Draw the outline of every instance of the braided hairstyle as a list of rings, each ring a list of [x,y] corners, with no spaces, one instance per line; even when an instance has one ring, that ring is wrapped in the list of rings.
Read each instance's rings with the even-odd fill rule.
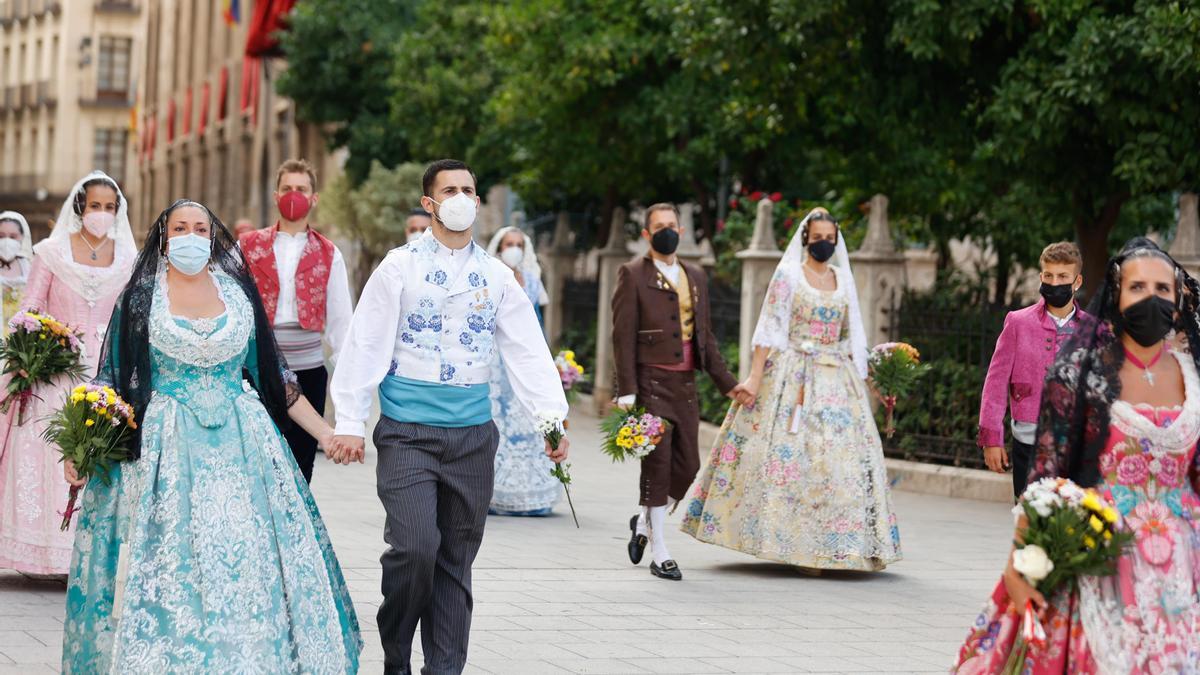
[[[841,236],[839,223],[826,211],[814,209],[805,219],[802,224],[801,231],[801,241],[805,247],[809,244],[809,233],[811,223],[818,221],[825,221],[833,224],[836,232],[835,245]]]
[[[117,211],[120,211],[123,201],[121,192],[115,182],[106,178],[94,178],[83,183],[78,191],[75,193],[73,201],[73,212],[77,218],[82,218],[87,202],[87,192],[90,187],[97,186],[109,187],[114,190],[116,197],[116,203]]]

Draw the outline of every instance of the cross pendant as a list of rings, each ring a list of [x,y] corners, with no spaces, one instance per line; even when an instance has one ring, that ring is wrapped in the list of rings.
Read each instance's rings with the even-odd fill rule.
[[[1148,369],[1144,371],[1144,377],[1151,387],[1155,385],[1154,376]]]

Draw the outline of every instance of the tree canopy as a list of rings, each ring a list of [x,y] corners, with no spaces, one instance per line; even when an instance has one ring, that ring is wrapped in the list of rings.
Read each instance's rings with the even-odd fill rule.
[[[1097,280],[1104,257],[1125,233],[1169,229],[1174,193],[1199,187],[1200,177],[1200,9],[1191,3],[1143,0],[1098,3],[1073,0],[594,0],[520,0],[507,3],[380,0],[308,0],[299,4],[284,43],[290,65],[279,89],[296,100],[300,117],[329,126],[332,144],[350,148],[350,180],[363,182],[376,160],[385,167],[453,155],[471,162],[485,183],[506,180],[533,209],[591,210],[606,219],[612,207],[631,201],[688,200],[701,204],[701,226],[712,236],[733,184],[820,200],[843,202],[883,191],[907,233],[943,248],[951,238],[969,235],[994,244],[1004,273],[1012,262],[1033,263],[1044,242],[1074,236],[1084,249],[1090,280]]]

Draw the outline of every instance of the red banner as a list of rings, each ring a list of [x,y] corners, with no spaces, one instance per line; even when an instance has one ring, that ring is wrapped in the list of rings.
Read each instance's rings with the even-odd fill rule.
[[[210,100],[210,86],[207,81],[203,83],[201,93],[201,100],[198,125],[197,130],[197,135],[203,135],[205,131],[207,123]]]
[[[277,33],[287,29],[287,17],[297,0],[262,0],[255,4],[248,28],[248,32],[245,55],[255,57],[283,56],[277,38]]]

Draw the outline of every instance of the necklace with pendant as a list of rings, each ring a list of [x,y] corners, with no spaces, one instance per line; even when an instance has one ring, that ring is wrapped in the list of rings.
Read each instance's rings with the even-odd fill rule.
[[[93,246],[86,236],[80,233],[81,240],[88,246],[91,251],[90,255],[90,259],[94,261],[98,259],[98,250],[103,248],[106,244],[108,240],[107,238],[101,241],[100,246]]]
[[[1165,344],[1160,350],[1148,363],[1144,363],[1133,354],[1126,348],[1124,351],[1125,355],[1129,362],[1143,371],[1143,377],[1151,387],[1155,385],[1154,375],[1150,370],[1161,358],[1166,352]]]

